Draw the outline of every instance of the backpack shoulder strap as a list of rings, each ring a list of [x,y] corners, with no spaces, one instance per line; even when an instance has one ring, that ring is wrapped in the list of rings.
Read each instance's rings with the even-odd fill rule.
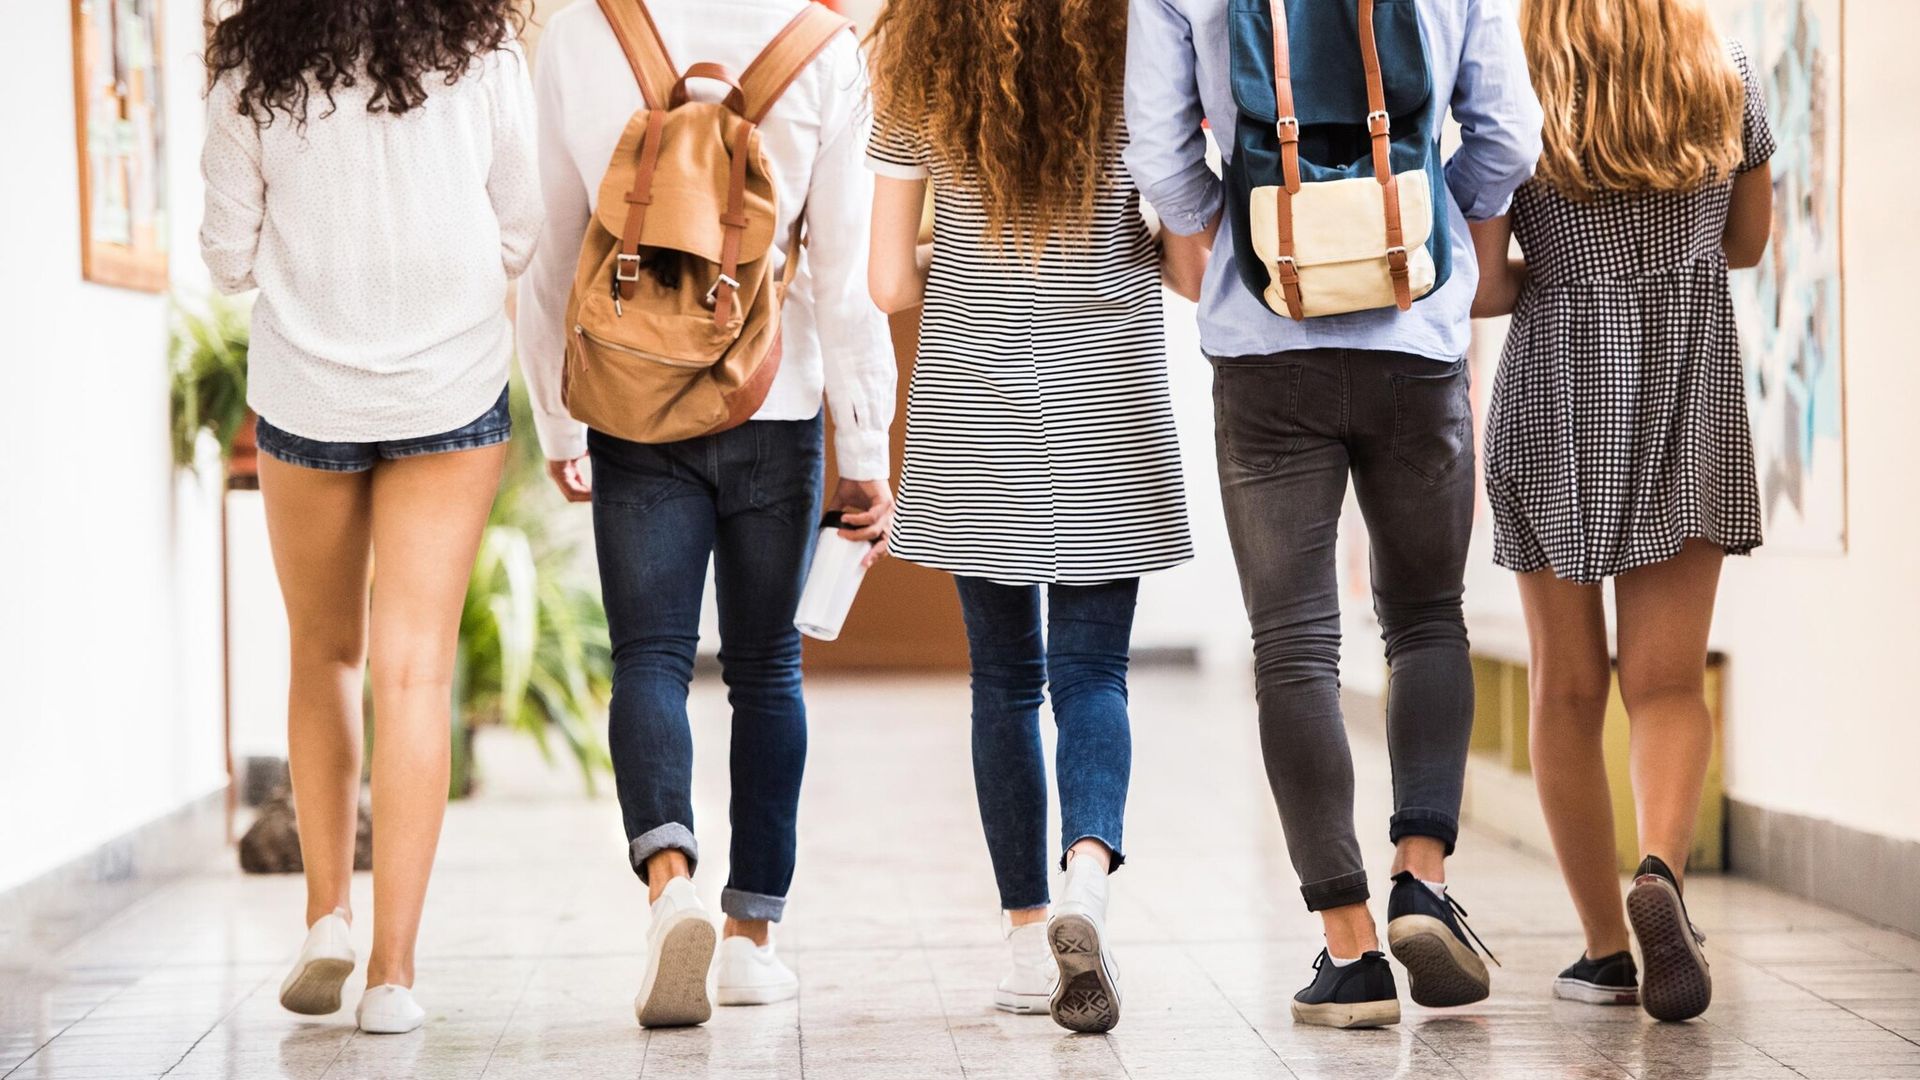
[[[673,88],[679,80],[679,71],[673,61],[644,0],[598,0],[598,4],[619,42],[638,83],[647,109],[657,112],[671,108],[670,99]]]
[[[853,24],[818,3],[809,2],[769,43],[742,74],[740,84],[746,103],[746,119],[758,125],[804,69],[822,52],[838,33],[850,30]]]

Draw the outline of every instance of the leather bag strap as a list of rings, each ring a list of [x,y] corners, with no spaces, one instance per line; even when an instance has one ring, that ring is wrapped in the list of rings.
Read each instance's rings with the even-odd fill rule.
[[[727,206],[720,219],[723,229],[719,276],[716,280],[712,294],[715,327],[724,327],[731,317],[739,282],[739,259],[745,230],[750,222],[744,209],[752,135],[757,126],[750,120],[742,120],[737,128],[731,150]]]
[[[1382,190],[1387,256],[1397,306],[1403,311],[1411,308],[1410,263],[1405,244],[1398,182],[1391,165],[1390,117],[1386,109],[1383,79],[1374,26],[1375,0],[1358,0],[1358,24],[1369,111],[1367,123],[1372,144],[1373,167]]]
[[[1276,197],[1276,275],[1281,285],[1288,316],[1298,322],[1304,319],[1304,305],[1295,257],[1292,197],[1300,190],[1301,183],[1298,160],[1299,129],[1291,83],[1289,26],[1285,0],[1269,0],[1273,33],[1273,60],[1275,77],[1276,131],[1281,148],[1282,182]]]
[[[739,82],[728,67],[723,64],[711,62],[698,62],[688,67],[674,83],[669,99],[669,108],[677,108],[689,101],[688,82],[697,78],[721,82],[730,88],[725,101],[726,106],[737,114],[744,115],[745,107],[744,95]]]
[[[679,72],[643,0],[598,0],[599,7],[612,28],[640,88],[644,102],[649,110],[660,111],[668,108],[673,88],[679,78]]]
[[[746,106],[743,115],[754,124],[760,124],[794,81],[840,32],[850,30],[852,23],[817,3],[809,2],[768,44],[741,74],[740,85]]]
[[[652,189],[664,132],[665,110],[649,110],[647,131],[640,149],[640,158],[635,172],[634,185],[626,197],[628,209],[616,258],[613,287],[617,298],[631,300],[640,274],[639,246],[647,214],[653,200]]]

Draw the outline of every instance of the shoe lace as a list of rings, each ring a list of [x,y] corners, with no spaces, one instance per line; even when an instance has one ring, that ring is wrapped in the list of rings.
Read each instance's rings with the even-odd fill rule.
[[[1482,953],[1497,966],[1503,966],[1489,948],[1473,929],[1467,919],[1468,910],[1449,893],[1444,897],[1457,918],[1455,919]]]

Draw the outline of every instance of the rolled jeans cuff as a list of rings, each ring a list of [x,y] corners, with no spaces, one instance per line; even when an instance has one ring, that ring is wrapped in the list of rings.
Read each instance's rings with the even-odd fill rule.
[[[1365,871],[1361,870],[1303,885],[1301,891],[1309,911],[1319,911],[1366,902],[1370,895]]]
[[[1442,811],[1422,808],[1410,808],[1396,812],[1390,822],[1390,838],[1396,844],[1405,837],[1422,836],[1441,840],[1445,846],[1445,855],[1450,856],[1454,853],[1458,832],[1458,823],[1455,817]]]
[[[698,866],[698,846],[692,833],[685,825],[670,822],[651,829],[630,841],[630,861],[633,869],[643,882],[647,881],[646,862],[654,855],[666,850],[679,850],[687,857],[689,865],[689,876]]]
[[[728,887],[723,889],[721,896],[721,909],[727,917],[743,920],[763,920],[777,922],[781,920],[787,901],[785,897],[754,893]]]

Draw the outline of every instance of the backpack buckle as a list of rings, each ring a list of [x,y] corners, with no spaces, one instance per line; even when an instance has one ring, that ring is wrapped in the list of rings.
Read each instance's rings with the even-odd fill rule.
[[[718,290],[722,284],[726,284],[736,291],[740,288],[741,283],[736,279],[723,272],[716,279],[706,295],[705,300],[706,305],[713,306],[717,303]]]
[[[1296,143],[1300,142],[1300,124],[1297,116],[1283,116],[1276,121],[1276,134],[1281,144]]]
[[[630,283],[639,281],[641,276],[641,257],[637,254],[617,253],[614,277],[616,282]]]
[[[1277,276],[1283,284],[1296,284],[1299,280],[1295,257],[1282,255],[1275,257]]]
[[[1390,135],[1390,116],[1385,110],[1377,110],[1369,113],[1366,119],[1370,136],[1375,137]]]
[[[1387,249],[1386,255],[1391,271],[1397,275],[1407,272],[1409,264],[1408,249],[1403,245],[1395,245]]]

